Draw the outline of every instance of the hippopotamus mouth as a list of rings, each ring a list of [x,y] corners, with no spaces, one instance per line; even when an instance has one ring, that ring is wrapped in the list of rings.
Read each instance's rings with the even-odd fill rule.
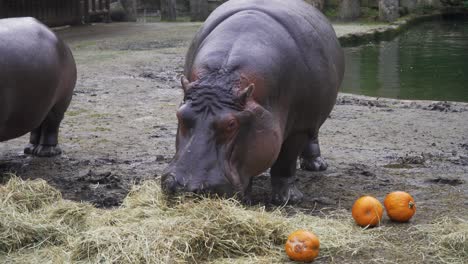
[[[235,140],[229,143],[217,146],[200,139],[195,135],[190,139],[191,143],[182,150],[174,158],[163,174],[162,179],[162,185],[164,190],[169,194],[174,195],[174,194],[187,192],[204,195],[233,196],[244,197],[244,188],[235,165],[231,160]],[[201,148],[199,151],[193,149]],[[200,142],[198,145],[195,141]]]

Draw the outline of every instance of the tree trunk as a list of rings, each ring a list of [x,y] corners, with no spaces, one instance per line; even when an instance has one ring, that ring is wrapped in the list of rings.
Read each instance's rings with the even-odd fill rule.
[[[176,0],[161,0],[161,20],[166,21],[176,21]]]
[[[360,15],[360,0],[339,0],[339,18],[342,20],[353,20],[359,17]]]
[[[191,21],[205,21],[209,14],[208,5],[208,1],[206,0],[190,0],[190,13]]]

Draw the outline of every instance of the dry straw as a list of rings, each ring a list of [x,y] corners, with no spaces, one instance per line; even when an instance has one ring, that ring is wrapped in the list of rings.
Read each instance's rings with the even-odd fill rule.
[[[17,263],[230,263],[283,263],[288,261],[283,251],[283,245],[288,234],[297,229],[308,229],[317,234],[321,242],[320,257],[330,261],[365,256],[380,248],[391,248],[392,244],[385,239],[387,228],[364,230],[356,226],[347,211],[339,211],[331,215],[319,217],[299,213],[288,217],[280,209],[268,212],[263,207],[246,207],[232,199],[216,199],[183,197],[176,201],[169,202],[160,190],[159,183],[152,181],[134,187],[119,209],[98,209],[88,204],[63,200],[59,192],[41,180],[27,181],[14,177],[5,186],[0,186],[0,262]],[[456,262],[467,258],[466,222],[457,222],[457,228],[447,220],[434,226],[420,226],[412,231],[431,241],[433,247],[440,249],[440,254],[432,257],[442,262]],[[445,236],[439,237],[436,232],[442,232]],[[445,228],[449,223],[452,229]]]

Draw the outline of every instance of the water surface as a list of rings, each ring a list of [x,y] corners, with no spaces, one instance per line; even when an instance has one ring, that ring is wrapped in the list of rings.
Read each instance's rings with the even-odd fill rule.
[[[343,92],[368,95],[370,96],[409,99],[438,100],[463,101],[468,102],[468,19],[456,19],[445,20],[441,19],[422,23],[411,28],[390,41],[356,47],[344,48],[346,60],[346,70],[342,88]]]

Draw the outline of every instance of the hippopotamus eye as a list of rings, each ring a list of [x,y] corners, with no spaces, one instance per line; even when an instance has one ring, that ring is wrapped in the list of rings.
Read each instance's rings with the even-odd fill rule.
[[[188,109],[186,107],[182,106],[177,112],[176,114],[181,132],[184,133],[193,127],[195,122],[194,116],[192,112]]]
[[[224,121],[223,127],[226,132],[232,132],[236,130],[238,126],[238,123],[236,119],[234,118],[230,118]]]
[[[237,126],[237,122],[233,119],[229,120],[229,121],[227,125],[227,129],[230,130],[234,130]]]

